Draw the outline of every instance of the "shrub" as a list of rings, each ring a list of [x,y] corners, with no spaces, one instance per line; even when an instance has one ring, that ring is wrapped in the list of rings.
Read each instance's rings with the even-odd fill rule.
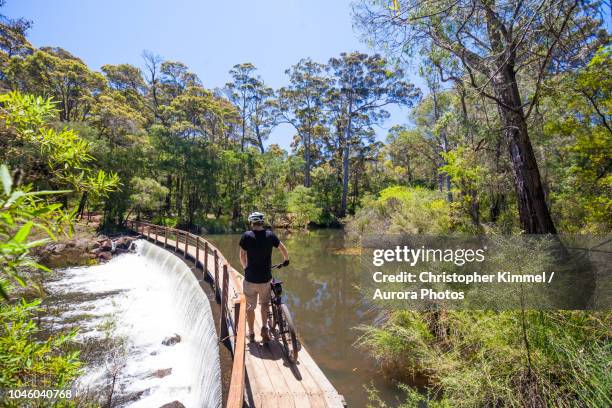
[[[451,218],[451,207],[442,193],[424,188],[418,187],[392,186],[381,191],[378,198],[365,200],[362,207],[353,217],[348,220],[347,229],[352,235],[392,233],[439,234],[450,232],[454,229],[454,222]]]
[[[322,210],[317,204],[311,188],[303,186],[299,186],[289,193],[288,204],[288,211],[293,214],[293,226],[298,227],[306,228],[310,222],[317,222],[322,213]]]

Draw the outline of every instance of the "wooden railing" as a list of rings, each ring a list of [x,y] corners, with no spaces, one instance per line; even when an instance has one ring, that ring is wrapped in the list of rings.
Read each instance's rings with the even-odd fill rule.
[[[182,254],[185,259],[191,258],[195,262],[196,269],[201,268],[203,272],[203,279],[206,275],[212,280],[216,299],[221,308],[219,340],[223,342],[229,340],[233,347],[233,363],[229,389],[226,404],[226,408],[242,408],[244,402],[245,386],[245,358],[246,336],[246,303],[242,288],[242,275],[231,266],[216,247],[201,237],[182,230],[131,220],[126,223],[130,229],[143,235],[144,237]]]

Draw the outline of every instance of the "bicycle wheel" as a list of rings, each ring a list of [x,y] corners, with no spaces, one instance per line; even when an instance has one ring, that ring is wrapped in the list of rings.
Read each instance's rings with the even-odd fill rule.
[[[282,341],[289,361],[294,364],[297,362],[299,347],[295,329],[291,315],[286,305],[282,304],[280,308],[281,315],[281,321],[282,325],[279,325]]]
[[[273,337],[277,340],[279,339],[281,330],[281,324],[279,320],[279,314],[278,309],[276,305],[272,304],[270,307],[271,309],[268,326]]]

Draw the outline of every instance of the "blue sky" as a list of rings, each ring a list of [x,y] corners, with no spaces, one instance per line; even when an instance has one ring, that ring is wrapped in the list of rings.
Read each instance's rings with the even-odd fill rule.
[[[173,0],[108,0],[104,1],[84,0],[9,0],[1,12],[9,17],[24,17],[35,22],[28,39],[36,46],[60,46],[84,60],[94,70],[105,64],[127,63],[142,66],[141,52],[149,49],[166,59],[182,61],[199,76],[205,86],[211,88],[223,86],[229,79],[228,70],[237,63],[252,62],[265,82],[276,89],[288,81],[283,71],[306,56],[316,61],[324,62],[344,51],[372,51],[358,39],[358,35],[352,28],[350,0]],[[277,143],[288,150],[294,131],[286,125],[275,129],[268,143]],[[407,109],[390,109],[392,116],[377,132],[380,139],[386,137],[386,129],[393,125],[407,122]]]

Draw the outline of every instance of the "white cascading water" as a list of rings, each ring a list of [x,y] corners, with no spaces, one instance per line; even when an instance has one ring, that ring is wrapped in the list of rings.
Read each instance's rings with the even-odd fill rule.
[[[212,312],[207,298],[195,276],[181,259],[167,251],[143,240],[136,243],[136,253],[123,254],[102,265],[69,269],[62,271],[60,279],[50,283],[48,289],[56,299],[69,298],[69,309],[63,311],[59,317],[47,317],[47,323],[62,327],[72,318],[80,328],[79,339],[102,338],[109,335],[107,327],[112,326],[112,339],[126,339],[124,356],[106,357],[107,361],[99,366],[89,367],[78,382],[77,388],[91,390],[108,387],[110,371],[118,367],[114,395],[120,406],[136,408],[155,408],[177,400],[189,408],[221,408],[221,381],[218,343]],[[162,345],[162,340],[175,334],[180,334],[181,342],[170,346]],[[123,395],[126,402],[120,402]],[[87,318],[79,319],[84,314]]]

